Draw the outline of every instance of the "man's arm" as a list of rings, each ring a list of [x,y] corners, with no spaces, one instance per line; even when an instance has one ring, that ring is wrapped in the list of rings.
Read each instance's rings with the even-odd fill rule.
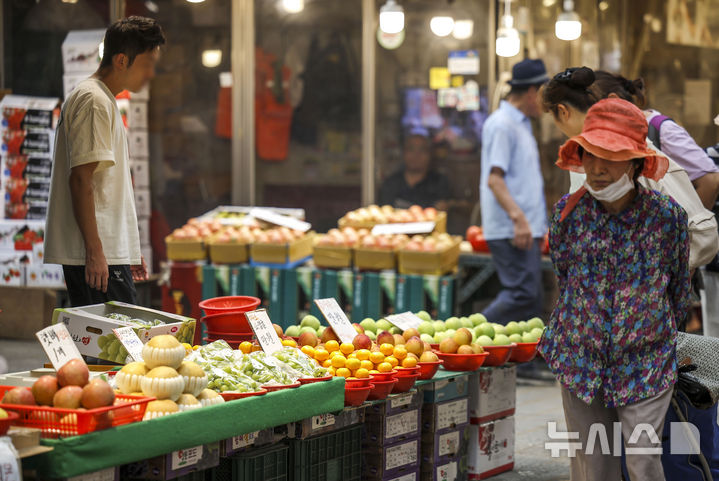
[[[514,225],[514,246],[520,249],[526,250],[530,248],[532,243],[532,233],[528,222],[523,212],[516,203],[512,197],[507,187],[504,177],[504,171],[498,167],[492,167],[488,179],[488,185],[500,205],[507,213]]]
[[[103,292],[107,292],[108,279],[109,275],[107,262],[104,255],[102,243],[98,231],[95,211],[94,198],[93,175],[98,165],[97,161],[72,168],[70,173],[69,182],[74,216],[83,237],[86,252],[85,271],[85,279],[89,286]]]
[[[705,208],[712,211],[719,193],[719,172],[710,172],[694,180],[693,184],[700,199]]]

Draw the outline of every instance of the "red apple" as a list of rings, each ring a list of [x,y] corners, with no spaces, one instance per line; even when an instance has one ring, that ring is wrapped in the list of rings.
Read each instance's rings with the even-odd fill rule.
[[[59,389],[59,386],[56,377],[49,375],[44,375],[37,379],[32,386],[32,394],[37,404],[41,405],[52,406],[53,398],[55,394]]]
[[[353,339],[353,343],[355,350],[366,349],[371,349],[372,345],[372,341],[367,335],[363,334],[359,334]]]
[[[89,382],[89,370],[85,362],[79,359],[72,359],[63,365],[57,372],[57,381],[60,386],[70,386],[70,385],[82,387]]]

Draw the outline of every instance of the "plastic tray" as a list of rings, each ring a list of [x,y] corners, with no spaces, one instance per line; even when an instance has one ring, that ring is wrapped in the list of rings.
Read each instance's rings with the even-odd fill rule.
[[[115,405],[87,410],[68,409],[51,407],[8,404],[0,404],[3,409],[15,412],[20,416],[15,425],[41,429],[41,436],[45,438],[54,438],[80,435],[99,430],[130,423],[142,420],[148,403],[156,398],[151,397],[116,394]],[[15,386],[0,386],[0,400],[8,390],[12,390]]]
[[[361,446],[363,425],[355,426],[302,440],[292,440],[291,445],[291,459],[289,465],[294,481],[360,481],[362,477],[362,450]]]
[[[489,354],[482,366],[493,367],[497,367],[503,365],[509,360],[510,356],[517,344],[513,343],[509,345],[495,346],[484,346],[483,350]]]

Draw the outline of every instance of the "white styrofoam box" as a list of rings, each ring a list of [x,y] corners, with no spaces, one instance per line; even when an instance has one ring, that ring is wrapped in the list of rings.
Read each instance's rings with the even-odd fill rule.
[[[26,285],[30,287],[42,287],[61,288],[65,287],[65,284],[62,266],[53,264],[35,264],[26,266]]]
[[[470,377],[469,391],[470,405],[470,422],[476,424],[512,415],[515,411],[516,405],[516,365],[506,366],[498,367],[480,368],[479,373]]]
[[[6,95],[0,102],[2,118],[0,125],[1,129],[13,129],[17,130],[30,129],[55,129],[59,116],[59,111],[60,99],[52,97],[42,97],[15,95]]]
[[[63,75],[63,98],[67,99],[69,95],[77,86],[80,82],[88,78],[92,73],[81,72],[83,73],[67,73]]]
[[[130,100],[126,98],[117,98],[116,102],[118,109],[123,119],[125,127],[129,129],[129,118],[130,104]]]
[[[146,189],[136,188],[134,191],[135,202],[136,212],[138,219],[149,218],[151,214],[151,201],[150,190]]]
[[[62,55],[64,72],[82,72],[91,74],[99,68],[100,60],[100,45],[103,40],[105,31],[101,29],[95,30],[74,30],[69,32],[62,44]]]
[[[14,236],[28,229],[36,231],[44,230],[45,223],[44,220],[20,220],[0,219],[0,250],[7,251],[14,251],[15,247]]]
[[[4,263],[0,265],[0,286],[25,286],[25,273],[26,269],[24,264],[16,263]]]
[[[511,416],[477,425],[470,425],[470,435],[468,461],[469,480],[483,479],[513,469],[514,465],[515,425],[515,416]]]
[[[146,159],[130,159],[130,166],[134,188],[150,188],[150,170],[149,161]]]
[[[148,129],[148,103],[145,101],[136,100],[133,96],[130,101],[128,116],[128,124],[130,129]]]
[[[145,130],[131,130],[128,135],[129,141],[129,154],[131,158],[149,158],[149,153],[148,132]]]
[[[150,218],[138,218],[138,227],[140,239],[140,243],[141,247],[150,246]]]
[[[153,265],[153,251],[151,246],[141,247],[141,253],[144,258],[145,262],[147,266],[147,271],[148,275],[152,275]]]

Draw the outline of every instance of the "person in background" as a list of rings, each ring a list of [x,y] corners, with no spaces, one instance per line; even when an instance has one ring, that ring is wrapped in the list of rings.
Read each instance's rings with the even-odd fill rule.
[[[669,157],[667,173],[658,181],[642,177],[637,181],[645,187],[669,195],[681,205],[687,213],[690,238],[690,259],[689,264],[692,271],[710,261],[719,249],[719,237],[713,213],[705,209],[686,172]],[[568,137],[579,135],[583,127],[587,110],[599,100],[612,93],[598,88],[594,71],[586,67],[566,69],[558,74],[542,88],[542,102],[544,110],[551,113],[556,126]],[[570,193],[576,191],[585,180],[585,175],[570,171],[572,186]]]
[[[541,112],[537,99],[538,90],[548,79],[543,60],[527,59],[514,65],[512,72],[511,89],[507,97],[485,122],[482,131],[480,198],[482,226],[502,288],[499,294],[483,312],[489,321],[504,324],[513,321],[526,320],[541,314],[543,293],[541,265],[541,244],[547,228],[543,180],[537,143],[532,132],[531,119],[539,116]]]
[[[128,142],[115,96],[125,89],[137,93],[152,79],[165,37],[161,27],[152,18],[130,17],[116,22],[107,29],[104,39],[104,54],[99,68],[91,77],[79,83],[64,103],[57,129],[45,239],[45,263],[62,264],[70,301],[73,307],[115,300],[136,304],[136,293],[133,281],[147,279],[146,266],[140,252],[139,233],[129,166]]]
[[[408,208],[413,205],[419,205],[423,207],[434,207],[442,211],[446,210],[451,193],[449,182],[446,176],[438,172],[431,167],[432,159],[432,142],[428,130],[422,127],[412,127],[405,138],[403,146],[403,167],[385,180],[379,189],[378,204],[383,205],[391,205],[397,208]]]
[[[561,168],[586,174],[586,180],[579,190],[562,198],[555,206],[551,216],[549,236],[550,251],[558,279],[559,296],[538,349],[561,384],[561,393],[568,432],[578,432],[582,448],[570,460],[571,480],[598,481],[621,479],[621,458],[605,452],[594,442],[592,455],[588,451],[588,444],[597,440],[589,434],[600,424],[609,434],[619,422],[626,452],[626,463],[631,480],[665,480],[661,459],[661,433],[677,375],[676,347],[677,325],[683,323],[690,306],[689,257],[689,240],[686,211],[669,196],[647,189],[637,182],[639,175],[659,180],[669,167],[667,158],[646,145],[647,125],[643,112],[628,101],[613,98],[600,100],[588,110],[581,133],[567,141],[560,149],[557,165]],[[634,444],[628,443],[636,429],[649,426],[658,437],[658,446],[645,431]],[[645,453],[635,454],[634,448],[642,448]]]

